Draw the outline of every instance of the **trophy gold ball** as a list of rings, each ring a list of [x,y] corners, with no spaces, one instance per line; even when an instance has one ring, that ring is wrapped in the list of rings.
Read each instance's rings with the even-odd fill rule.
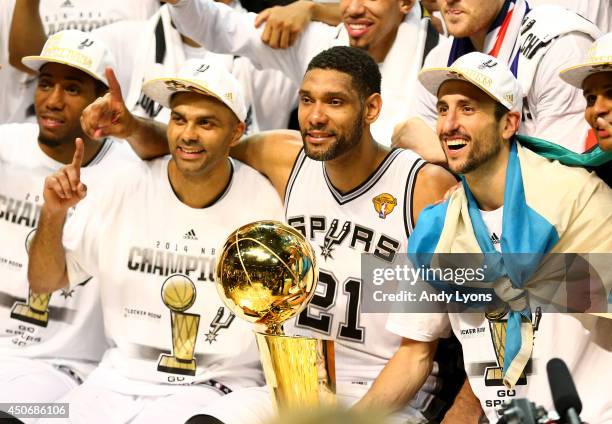
[[[162,300],[167,307],[173,311],[178,312],[182,312],[190,308],[195,301],[196,295],[196,289],[193,282],[181,275],[174,275],[165,280],[162,286]]]
[[[281,324],[304,309],[314,294],[318,279],[315,253],[303,235],[293,228],[277,221],[258,221],[243,226],[234,231],[227,239],[217,258],[216,269],[216,283],[220,297],[232,312],[251,323],[265,325],[269,334],[281,334]]]

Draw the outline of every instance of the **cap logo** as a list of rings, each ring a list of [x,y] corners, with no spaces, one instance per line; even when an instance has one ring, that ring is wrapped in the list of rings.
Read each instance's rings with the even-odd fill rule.
[[[508,93],[503,96],[505,100],[512,104],[514,103],[514,95],[512,93]]]
[[[89,39],[84,39],[86,40],[82,41],[78,47],[78,49],[82,49],[91,47],[94,43],[94,41]]]
[[[196,72],[202,73],[206,71],[210,68],[210,65],[202,64],[201,66],[196,69]]]
[[[233,93],[229,92],[227,93],[225,93],[224,97],[229,101],[233,101]]]
[[[478,69],[484,70],[486,68],[492,68],[498,65],[499,64],[495,61],[491,59],[490,59],[478,66]]]
[[[168,89],[175,92],[180,91],[190,91],[209,96],[212,94],[199,87],[179,81],[173,80],[168,81],[163,81]]]

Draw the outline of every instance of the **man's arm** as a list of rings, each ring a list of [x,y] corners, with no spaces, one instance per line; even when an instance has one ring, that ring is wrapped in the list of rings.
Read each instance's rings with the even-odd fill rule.
[[[442,166],[446,166],[447,162],[445,154],[440,145],[439,139],[436,133],[419,117],[413,117],[395,126],[392,137],[392,146],[412,150],[431,163]]]
[[[442,424],[478,424],[481,418],[484,414],[480,401],[474,394],[467,378],[466,378],[461,389],[455,398],[454,403],[445,415]]]
[[[29,251],[28,277],[32,291],[36,293],[50,293],[68,285],[68,279],[65,255],[65,250],[62,243],[62,234],[68,210],[82,200],[86,195],[87,187],[80,181],[80,171],[84,154],[84,145],[82,139],[76,139],[76,148],[72,163],[45,179],[43,195],[44,199],[37,230],[33,238]]]
[[[360,409],[384,409],[390,412],[396,411],[402,408],[414,397],[429,375],[432,369],[434,356],[436,351],[437,341],[425,342],[417,341],[404,338],[398,350],[385,366],[367,393],[353,408]]]
[[[413,222],[417,222],[420,213],[425,207],[443,199],[445,194],[449,189],[457,184],[455,177],[447,170],[439,166],[431,164],[427,164],[418,172],[415,184],[413,199]]]
[[[338,3],[320,3],[309,0],[299,0],[284,6],[276,6],[264,10],[258,14],[254,24],[257,29],[265,22],[265,26],[261,38],[263,42],[273,48],[279,48],[284,49],[292,46],[311,21],[317,21],[325,23],[332,26],[338,25],[341,21],[341,15]]]
[[[31,55],[36,55],[40,53],[47,39],[39,10],[40,4],[40,0],[16,0],[13,15],[9,38],[9,61],[12,66],[24,72],[33,74],[34,72],[21,63],[21,59],[26,56]]]
[[[236,146],[231,149],[230,155],[259,171],[269,179],[281,198],[284,198],[286,187],[294,164],[303,145],[300,133],[296,131],[284,130],[278,130],[256,134],[245,139]]]
[[[110,136],[126,140],[139,157],[144,160],[155,158],[169,153],[166,135],[166,125],[149,119],[136,117],[130,113],[124,102],[120,85],[112,69],[106,68],[105,74],[109,83],[109,91],[86,108],[81,114],[81,127],[87,136],[94,139],[98,139]]]
[[[325,47],[333,38],[336,28],[322,24],[310,25],[293,46],[283,50],[273,49],[261,41],[262,28],[258,29],[254,26],[256,15],[252,13],[240,13],[225,5],[209,0],[180,0],[170,7],[172,19],[179,32],[216,53],[239,55],[249,58],[256,67],[263,69],[267,68],[280,70],[296,83],[300,82],[311,58]]]

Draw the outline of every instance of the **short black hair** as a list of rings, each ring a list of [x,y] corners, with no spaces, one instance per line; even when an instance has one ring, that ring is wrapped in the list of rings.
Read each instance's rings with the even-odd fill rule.
[[[494,115],[497,121],[500,121],[503,116],[510,111],[510,110],[498,101],[498,102],[495,103],[495,108]]]
[[[356,87],[361,98],[365,99],[372,94],[381,92],[381,76],[379,68],[375,61],[363,50],[357,48],[345,46],[336,46],[323,51],[315,56],[310,62],[307,68],[307,72],[314,69],[326,69],[335,70],[350,75],[354,86]]]

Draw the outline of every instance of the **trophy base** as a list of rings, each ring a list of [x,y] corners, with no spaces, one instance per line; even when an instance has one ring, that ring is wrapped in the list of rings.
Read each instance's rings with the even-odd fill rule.
[[[264,334],[256,332],[256,336],[267,384],[271,391],[273,402],[278,409],[308,408],[322,406],[334,407],[336,405],[335,384],[334,347],[332,340],[324,340],[302,337],[295,337]]]
[[[485,386],[504,386],[503,375],[503,368],[499,367],[488,367],[485,371]],[[526,385],[527,381],[526,377],[523,373],[517,381],[515,385]]]
[[[194,376],[196,373],[196,363],[195,359],[187,360],[182,360],[170,355],[161,355],[161,357],[157,367],[158,371],[176,374]]]
[[[32,309],[28,304],[22,303],[16,303],[13,307],[11,314],[11,318],[26,322],[35,325],[43,327],[47,327],[48,323],[49,316],[48,311],[42,312],[38,312]]]

